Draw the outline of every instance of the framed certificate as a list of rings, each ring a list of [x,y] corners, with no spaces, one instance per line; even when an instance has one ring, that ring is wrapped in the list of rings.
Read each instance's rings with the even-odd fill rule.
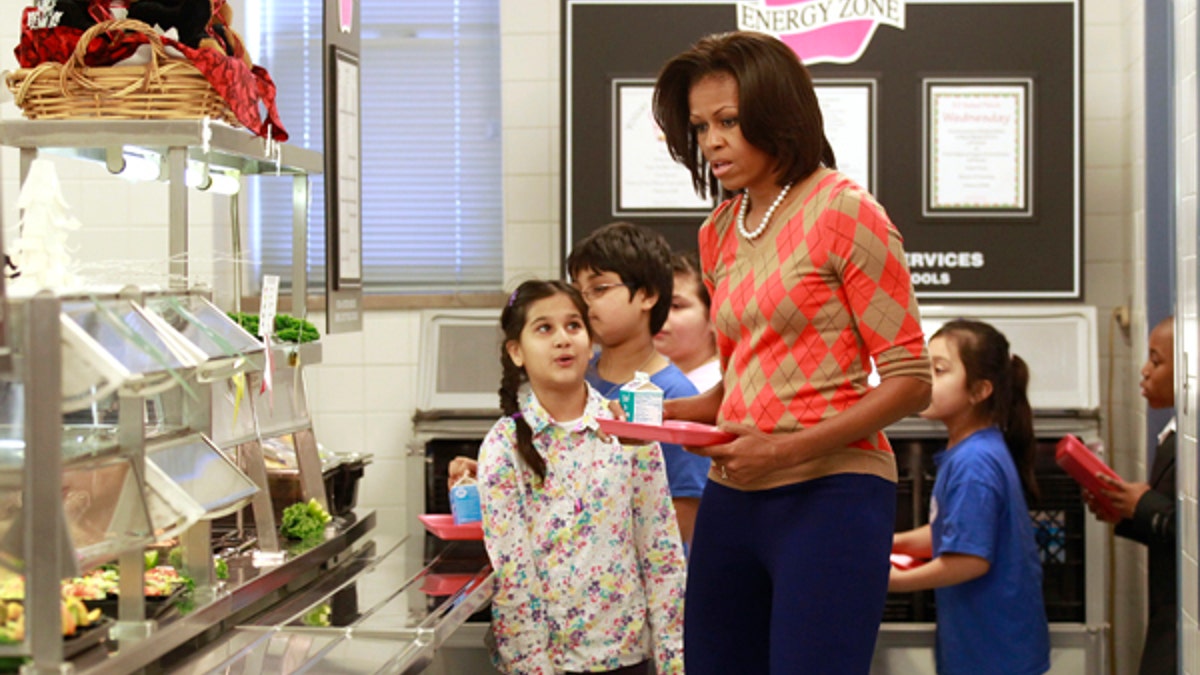
[[[826,137],[833,149],[838,169],[870,192],[876,190],[875,161],[877,144],[876,137],[876,82],[872,79],[816,79],[814,83],[822,114]]]
[[[1031,174],[1033,81],[1029,79],[925,79],[924,83],[924,190],[923,215],[929,217],[1029,217],[1033,215]]]
[[[651,110],[654,80],[632,79],[617,79],[612,81],[613,107],[613,197],[612,214],[618,217],[633,217],[651,215],[705,215],[713,208],[712,200],[697,194],[688,169],[673,160],[668,151],[664,134],[653,118]]]
[[[359,62],[356,56],[334,47],[331,66],[334,98],[330,112],[333,117],[334,141],[331,145],[335,154],[336,172],[331,178],[336,181],[336,205],[337,223],[332,244],[336,247],[333,259],[335,263],[333,280],[336,288],[362,286],[362,256],[360,158]]]

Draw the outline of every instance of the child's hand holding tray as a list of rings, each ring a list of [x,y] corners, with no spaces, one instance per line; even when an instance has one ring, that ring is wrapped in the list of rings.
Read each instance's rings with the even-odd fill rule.
[[[1057,443],[1055,457],[1057,464],[1093,496],[1096,506],[1102,511],[1101,516],[1108,520],[1121,518],[1111,501],[1102,491],[1111,487],[1096,475],[1102,474],[1120,481],[1121,477],[1076,437],[1068,434]]]

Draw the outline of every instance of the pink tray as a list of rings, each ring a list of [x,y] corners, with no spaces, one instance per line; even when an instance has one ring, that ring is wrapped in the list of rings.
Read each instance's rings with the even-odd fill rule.
[[[698,447],[727,443],[737,438],[735,434],[725,432],[714,426],[692,422],[675,420],[667,420],[660,425],[641,424],[618,420],[598,419],[599,427],[606,433],[623,438],[631,438],[649,441],[656,441]]]
[[[429,574],[425,576],[420,590],[428,595],[439,597],[452,595],[468,584],[477,575],[468,573],[459,574]]]
[[[891,565],[901,570],[909,570],[922,565],[929,561],[917,558],[906,554],[892,553],[890,557]]]
[[[428,531],[443,540],[483,540],[482,522],[478,522],[459,525],[454,524],[453,514],[421,514],[417,516]]]

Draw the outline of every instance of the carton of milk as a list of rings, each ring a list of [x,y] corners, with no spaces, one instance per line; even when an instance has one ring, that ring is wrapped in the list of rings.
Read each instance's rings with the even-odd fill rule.
[[[635,373],[634,379],[620,389],[619,400],[627,421],[642,424],[661,425],[663,416],[663,390],[652,383],[649,374],[639,371]]]
[[[450,502],[454,525],[460,525],[482,521],[481,505],[478,486],[473,478],[465,477],[457,483],[450,489]]]

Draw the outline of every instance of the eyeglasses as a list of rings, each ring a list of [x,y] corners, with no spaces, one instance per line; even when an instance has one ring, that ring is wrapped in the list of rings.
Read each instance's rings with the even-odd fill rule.
[[[600,284],[590,288],[581,290],[580,293],[587,302],[590,303],[601,297],[613,288],[622,287],[629,287],[629,284],[621,282],[615,283]]]

